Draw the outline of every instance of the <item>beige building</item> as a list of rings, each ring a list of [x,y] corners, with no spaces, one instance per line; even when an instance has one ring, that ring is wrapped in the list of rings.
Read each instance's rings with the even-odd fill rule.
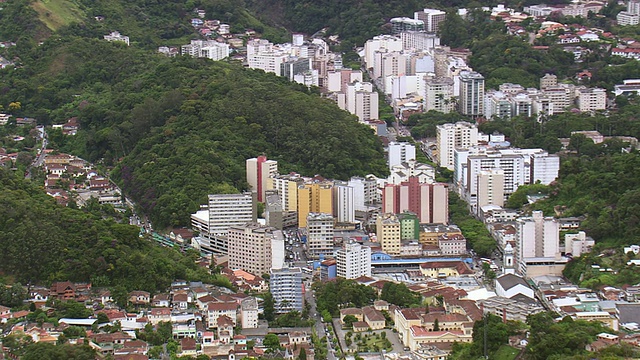
[[[307,249],[309,257],[314,258],[319,258],[320,255],[329,255],[333,253],[334,223],[334,217],[329,213],[309,213],[306,219],[307,233]]]
[[[495,168],[494,169],[482,170],[478,173],[477,180],[477,207],[478,209],[486,205],[494,205],[502,207],[504,206],[504,184],[505,178],[503,169]]]
[[[606,107],[606,101],[607,97],[606,90],[601,88],[586,88],[578,90],[578,96],[577,101],[578,107],[581,112],[590,112],[600,110],[604,110]]]
[[[267,179],[267,190],[272,191],[277,191],[280,197],[283,211],[296,211],[298,206],[298,199],[297,195],[298,187],[304,184],[304,179],[298,174],[290,174],[286,175],[280,175]]]
[[[230,227],[228,233],[228,249],[229,259],[228,264],[231,269],[242,269],[252,274],[259,276],[269,272],[272,264],[272,245],[274,228],[263,226],[257,223],[247,223],[244,225]]]
[[[396,309],[395,314],[395,327],[404,346],[409,347],[413,352],[425,344],[436,345],[457,342],[472,342],[473,321],[466,315],[458,313],[449,313],[441,312],[425,313],[423,308],[412,308],[408,309]],[[434,326],[437,319],[440,330],[435,331]]]
[[[419,242],[424,245],[438,245],[438,241],[440,237],[444,235],[449,237],[459,235],[463,235],[461,231],[457,226],[453,225],[432,225],[430,226],[426,225],[421,227],[420,232]]]
[[[438,261],[436,262],[430,262],[424,263],[420,265],[420,270],[425,277],[435,278],[450,277],[471,276],[474,272],[470,269],[468,265],[462,261]]]
[[[376,227],[377,239],[380,244],[383,251],[384,252],[390,255],[400,255],[401,239],[401,225],[399,220],[396,215],[387,213],[379,216],[376,221]]]

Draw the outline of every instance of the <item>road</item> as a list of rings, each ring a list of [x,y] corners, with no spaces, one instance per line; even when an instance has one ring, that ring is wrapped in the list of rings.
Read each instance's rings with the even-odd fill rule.
[[[40,137],[42,138],[42,143],[41,147],[37,156],[32,163],[26,170],[25,175],[25,179],[31,179],[31,169],[35,167],[35,168],[39,167],[43,164],[45,156],[45,152],[47,144],[47,135],[44,126],[42,126],[37,128],[40,133]]]
[[[314,296],[313,291],[308,287],[305,296],[305,300],[310,306],[310,314],[314,317],[315,321],[314,327],[317,335],[320,338],[327,335],[327,329],[325,325],[322,321],[321,317],[317,310]],[[334,351],[331,345],[331,341],[327,341],[327,360],[337,360]]]

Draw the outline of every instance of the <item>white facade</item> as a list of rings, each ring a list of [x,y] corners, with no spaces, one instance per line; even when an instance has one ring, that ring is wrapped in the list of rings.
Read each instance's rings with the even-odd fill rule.
[[[579,231],[578,233],[570,234],[565,234],[564,242],[565,242],[565,253],[571,253],[573,257],[579,257],[584,253],[589,252],[595,243],[594,239],[587,236],[585,232]]]
[[[377,180],[374,178],[351,177],[347,185],[354,189],[354,207],[355,211],[367,211],[369,206],[380,200],[377,187]]]
[[[450,78],[443,78],[445,77],[437,78],[429,77],[424,80],[425,84],[425,111],[433,110],[445,113],[448,113],[454,110],[455,101],[453,101],[454,81]]]
[[[517,241],[516,256],[521,274],[526,274],[526,266],[527,262],[541,262],[546,259],[550,262],[560,258],[559,239],[559,223],[552,217],[544,217],[542,211],[534,211],[531,217],[519,218],[517,221],[517,230],[516,237]]]
[[[433,49],[437,46],[440,46],[440,39],[435,33],[431,33],[415,31],[407,31],[400,34],[404,50],[416,50],[416,51]]]
[[[368,82],[355,82],[347,84],[346,88],[346,92],[342,95],[343,101],[340,101],[340,95],[338,98],[338,106],[343,109],[348,111],[352,114],[356,115],[361,122],[365,122],[367,120],[375,120],[379,118],[378,109],[379,105],[378,94],[374,89],[372,84]]]
[[[110,42],[116,41],[117,42],[123,42],[127,44],[128,47],[130,45],[129,38],[130,37],[122,35],[117,31],[113,31],[108,35],[104,35],[104,39]]]
[[[226,235],[229,227],[236,225],[242,225],[256,220],[256,200],[255,195],[246,192],[242,194],[223,194],[209,195],[209,234],[214,235]]]
[[[374,64],[374,53],[382,49],[385,49],[389,51],[401,51],[403,46],[402,40],[398,37],[387,35],[381,35],[367,41],[364,46],[364,55],[365,65],[368,69],[373,68]]]
[[[271,250],[271,268],[280,268],[284,267],[286,254],[285,249],[285,236],[281,230],[273,230],[273,235],[271,239],[270,252]]]
[[[389,168],[405,163],[412,160],[416,160],[416,153],[415,146],[409,143],[405,143],[391,142],[388,147],[388,160]]]
[[[351,223],[355,222],[355,193],[354,188],[349,186],[348,182],[339,181],[335,181],[332,191],[333,191],[333,197],[334,215],[337,222],[347,223]]]
[[[345,246],[337,251],[336,258],[337,276],[338,276],[348,279],[354,279],[363,276],[371,276],[371,247],[361,245],[355,242],[350,242],[343,245]]]
[[[450,170],[454,170],[454,151],[457,149],[467,149],[478,144],[478,130],[475,124],[464,122],[459,122],[454,124],[445,124],[437,126],[437,148],[438,156],[437,158],[439,166],[444,167]]]
[[[269,280],[270,290],[274,300],[274,305],[276,313],[286,313],[292,311],[302,311],[304,305],[302,291],[302,273],[300,267],[293,268],[271,269],[270,278]]]
[[[445,20],[446,16],[446,12],[436,9],[424,9],[423,11],[419,11],[414,13],[414,18],[418,20],[422,20],[425,25],[425,31],[434,33],[438,32],[440,24]]]

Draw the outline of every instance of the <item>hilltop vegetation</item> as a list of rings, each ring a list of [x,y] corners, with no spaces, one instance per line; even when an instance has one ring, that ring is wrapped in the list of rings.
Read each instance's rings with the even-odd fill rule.
[[[199,254],[191,253],[186,256],[173,249],[156,246],[138,236],[139,228],[119,223],[102,207],[87,207],[80,210],[60,206],[33,183],[19,178],[8,170],[0,169],[0,247],[3,251],[0,272],[11,275],[24,284],[30,284],[66,280],[81,282],[91,281],[94,286],[112,286],[128,290],[138,289],[154,292],[164,289],[176,278],[218,283],[230,286],[229,283],[209,274],[207,269],[200,268],[194,263]]]

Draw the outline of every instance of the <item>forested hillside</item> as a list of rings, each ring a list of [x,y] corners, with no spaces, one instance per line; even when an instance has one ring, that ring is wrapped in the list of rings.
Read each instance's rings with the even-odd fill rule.
[[[77,136],[67,137],[51,132],[51,143],[61,149],[108,166],[118,165],[113,175],[159,227],[188,224],[189,214],[196,211],[209,193],[245,190],[244,159],[264,153],[280,162],[283,171],[297,171],[307,175],[320,174],[327,177],[343,178],[371,173],[382,175],[387,172],[381,144],[370,129],[357,123],[355,118],[307,88],[261,71],[246,70],[239,65],[184,57],[171,59],[133,46],[68,35],[54,35],[41,45],[21,53],[21,67],[4,70],[0,79],[0,103],[6,107],[13,101],[22,105],[12,115],[36,117],[40,123],[61,123],[76,115],[82,127]]]
[[[8,170],[0,169],[0,244],[1,252],[0,273],[11,275],[24,284],[31,284],[61,280],[67,280],[83,282],[91,281],[94,286],[112,286],[127,290],[139,289],[153,292],[164,289],[176,278],[231,285],[209,274],[207,269],[200,268],[195,264],[198,254],[183,255],[175,250],[154,245],[138,237],[139,228],[118,223],[100,206],[84,208],[80,210],[57,205],[54,199],[45,194],[41,189],[30,182],[19,178]]]

